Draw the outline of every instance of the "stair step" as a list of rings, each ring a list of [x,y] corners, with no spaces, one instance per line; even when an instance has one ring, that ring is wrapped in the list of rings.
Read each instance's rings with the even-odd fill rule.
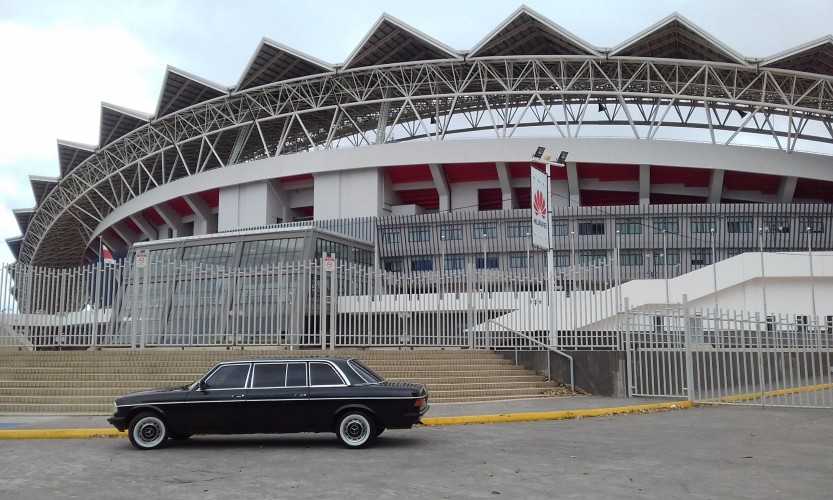
[[[389,380],[425,383],[432,403],[479,401],[540,397],[553,393],[557,385],[511,362],[495,352],[452,349],[444,350],[398,350],[394,349],[319,351],[289,351],[284,349],[210,350],[149,349],[145,350],[105,350],[99,351],[0,351],[0,413],[39,413],[105,415],[112,412],[112,399],[130,392],[155,388],[181,386],[197,379],[218,362],[225,360],[294,356],[310,357],[329,355],[358,358]]]

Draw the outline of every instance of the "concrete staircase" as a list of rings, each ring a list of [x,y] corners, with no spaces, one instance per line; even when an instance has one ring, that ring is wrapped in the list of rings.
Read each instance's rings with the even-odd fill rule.
[[[34,352],[0,349],[0,413],[55,414],[106,414],[111,412],[113,397],[143,389],[184,385],[198,378],[220,360],[299,355],[339,355],[359,358],[389,380],[426,383],[431,403],[481,401],[541,397],[555,392],[564,393],[557,385],[489,351],[457,350],[349,350],[327,351],[288,351],[280,349],[245,350],[166,350],[40,351]]]

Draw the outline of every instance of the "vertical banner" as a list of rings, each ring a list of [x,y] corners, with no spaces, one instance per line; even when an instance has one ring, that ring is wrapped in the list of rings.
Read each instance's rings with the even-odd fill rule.
[[[538,248],[549,249],[549,233],[550,229],[548,225],[547,213],[549,208],[548,206],[550,202],[549,198],[548,180],[546,174],[531,165],[530,170],[532,219],[531,223],[532,229],[532,245]]]

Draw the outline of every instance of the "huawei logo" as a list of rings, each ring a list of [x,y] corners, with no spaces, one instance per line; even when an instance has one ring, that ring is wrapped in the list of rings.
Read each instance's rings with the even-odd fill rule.
[[[532,206],[534,214],[539,217],[545,217],[547,208],[546,202],[542,192],[538,190],[535,194]]]

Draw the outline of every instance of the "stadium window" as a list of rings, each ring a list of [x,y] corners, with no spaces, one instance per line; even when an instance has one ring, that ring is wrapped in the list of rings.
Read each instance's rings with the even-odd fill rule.
[[[691,221],[691,229],[692,233],[711,233],[712,230],[716,230],[716,223],[715,218],[711,217],[694,217]]]
[[[712,264],[712,256],[711,249],[705,248],[694,248],[690,250],[691,254],[691,265],[693,266],[708,265]]]
[[[805,218],[799,219],[799,230],[802,232],[806,232],[809,227],[811,233],[824,233],[825,231],[824,223],[822,219],[813,217],[814,218]]]
[[[779,233],[786,234],[790,233],[790,220],[782,217],[765,217],[763,221],[763,225],[764,231],[771,233]]]
[[[428,226],[417,226],[409,228],[409,242],[425,242],[430,241],[430,234]]]
[[[391,259],[384,262],[384,269],[389,272],[403,272],[403,263],[401,259]]]
[[[734,217],[728,217],[726,222],[727,226],[727,232],[735,234],[744,233],[753,233],[753,221],[752,217],[746,216],[736,216]]]
[[[568,220],[564,219],[553,220],[553,236],[565,236],[569,234],[569,224]]]
[[[440,230],[440,235],[441,239],[447,241],[458,240],[462,240],[463,231],[461,226],[442,226]]]
[[[579,221],[578,225],[579,235],[605,235],[605,224],[603,219],[594,219],[592,220],[587,220]]]
[[[432,256],[416,256],[411,258],[411,271],[433,271],[433,260]]]
[[[527,252],[511,252],[509,259],[510,268],[519,269],[523,269],[528,267],[527,256]]]
[[[507,238],[521,238],[531,234],[532,230],[531,222],[525,221],[524,222],[518,221],[510,221],[507,226]]]
[[[566,250],[560,250],[554,252],[554,267],[569,267],[571,259],[570,258],[570,252]]]
[[[670,266],[675,266],[680,264],[680,251],[677,249],[669,249],[665,254],[661,251],[654,251],[652,257],[654,267],[655,266],[664,266],[666,263],[666,255],[667,257],[667,264]]]
[[[619,260],[621,266],[642,266],[644,263],[644,255],[642,250],[621,250],[619,253]]]
[[[464,268],[464,255],[458,254],[445,255],[445,265],[444,270],[460,270]]]
[[[620,219],[616,220],[616,231],[620,234],[642,234],[643,223],[641,218],[637,219]]]
[[[400,239],[400,230],[397,228],[386,228],[381,230],[381,239],[382,243],[388,244],[392,244],[399,243]]]
[[[499,266],[499,257],[497,253],[486,253],[485,268],[488,269],[497,269]],[[483,254],[478,254],[476,261],[476,269],[484,269],[484,261]]]
[[[607,255],[606,250],[584,250],[586,251],[581,251],[579,256],[580,260],[580,265],[585,266],[594,265],[598,265],[602,264],[606,261]]]
[[[487,224],[475,224],[473,227],[473,239],[493,239],[497,237],[497,227],[496,223],[489,223]]]
[[[656,233],[660,233],[665,232],[665,233],[674,234],[679,233],[679,219],[675,217],[657,217],[653,219],[653,228]]]

